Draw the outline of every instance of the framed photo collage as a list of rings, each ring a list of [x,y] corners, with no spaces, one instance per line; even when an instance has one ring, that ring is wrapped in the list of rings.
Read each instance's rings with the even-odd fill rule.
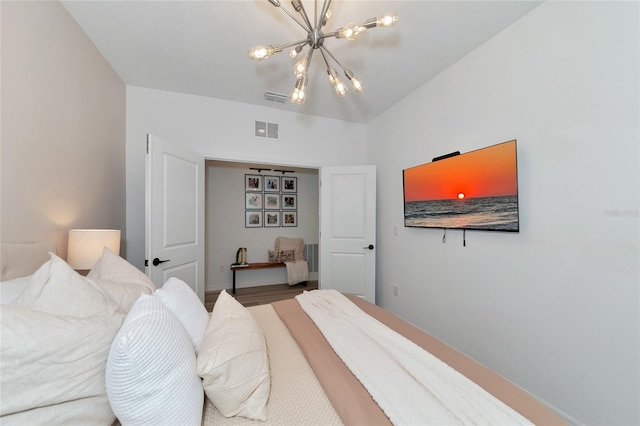
[[[297,176],[278,176],[254,174],[245,174],[245,228],[292,227],[298,227],[298,221]]]

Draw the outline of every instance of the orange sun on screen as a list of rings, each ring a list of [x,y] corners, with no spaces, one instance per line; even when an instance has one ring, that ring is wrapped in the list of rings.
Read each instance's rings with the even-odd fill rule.
[[[461,192],[460,193],[459,192],[457,196],[458,198],[459,199],[464,199],[465,195],[465,194]]]

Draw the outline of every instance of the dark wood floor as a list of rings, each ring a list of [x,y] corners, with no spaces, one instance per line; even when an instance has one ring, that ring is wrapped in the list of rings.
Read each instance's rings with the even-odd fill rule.
[[[318,281],[309,281],[305,284],[303,283],[292,286],[285,284],[280,284],[254,287],[240,288],[236,290],[235,298],[244,306],[253,306],[271,303],[280,300],[292,298],[306,290],[313,290],[318,288]],[[205,293],[205,306],[207,311],[211,312],[216,301],[220,291],[209,291]],[[232,296],[231,290],[226,291]]]

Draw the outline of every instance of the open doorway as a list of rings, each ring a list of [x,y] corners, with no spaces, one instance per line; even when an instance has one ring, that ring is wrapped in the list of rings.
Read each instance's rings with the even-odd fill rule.
[[[268,261],[268,250],[273,250],[275,239],[279,236],[303,238],[307,247],[307,259],[309,263],[310,280],[318,280],[319,206],[319,169],[214,160],[205,160],[205,291],[215,291],[231,287],[232,277],[230,266],[235,260],[236,252],[241,246],[247,248],[247,260],[251,263]],[[236,284],[238,288],[286,283],[287,279],[285,268],[276,269],[248,270],[236,276]],[[247,175],[261,176],[261,181],[281,182],[282,177],[294,178],[295,186],[282,193],[282,188],[264,187],[249,191],[245,186]],[[261,208],[247,205],[247,193],[261,195]],[[262,215],[262,224],[247,223],[247,213],[257,213]],[[265,212],[280,219],[278,223],[264,223]],[[295,223],[282,223],[285,212],[290,217],[295,217]],[[283,205],[283,195],[294,204]],[[274,201],[277,197],[278,202],[265,205],[266,199]]]

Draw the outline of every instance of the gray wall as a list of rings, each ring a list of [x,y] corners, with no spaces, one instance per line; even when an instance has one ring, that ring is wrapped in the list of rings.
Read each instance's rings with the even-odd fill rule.
[[[378,166],[378,302],[450,344],[566,413],[575,421],[593,425],[640,425],[639,211],[639,125],[639,2],[546,2],[382,115],[368,127],[369,161]],[[518,155],[521,233],[466,232],[466,248],[462,244],[462,231],[447,231],[446,245],[441,242],[443,230],[403,228],[402,170],[455,150],[469,151],[516,138],[518,142]],[[393,296],[393,285],[398,287],[398,297]]]
[[[66,256],[67,232],[69,228],[114,228],[122,230],[123,240],[126,232],[125,133],[125,86],[59,2],[4,2],[0,3],[2,17],[1,170],[1,203],[0,240],[7,242],[29,242],[47,240],[56,243],[58,255]]]

